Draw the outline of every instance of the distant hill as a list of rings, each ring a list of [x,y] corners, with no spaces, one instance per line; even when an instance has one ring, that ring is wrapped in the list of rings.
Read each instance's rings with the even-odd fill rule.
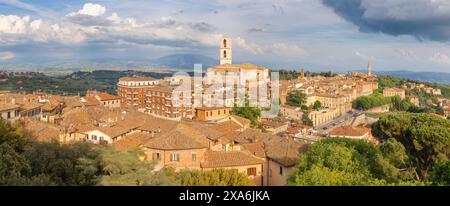
[[[218,60],[215,59],[207,56],[191,54],[173,54],[175,55],[170,55],[159,58],[152,61],[152,63],[158,64],[159,65],[173,68],[186,69],[192,69],[194,68],[194,64],[203,64],[203,69],[219,64]]]
[[[407,79],[422,81],[425,81],[435,83],[442,83],[450,85],[450,73],[440,72],[422,72],[402,71],[376,71],[375,74],[385,76],[393,76],[402,78]]]

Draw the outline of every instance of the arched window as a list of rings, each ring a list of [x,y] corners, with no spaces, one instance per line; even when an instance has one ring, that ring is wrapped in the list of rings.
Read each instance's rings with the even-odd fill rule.
[[[223,41],[223,44],[224,48],[227,48],[227,42],[225,38]]]
[[[227,54],[226,51],[224,51],[223,56],[225,58],[227,58]]]

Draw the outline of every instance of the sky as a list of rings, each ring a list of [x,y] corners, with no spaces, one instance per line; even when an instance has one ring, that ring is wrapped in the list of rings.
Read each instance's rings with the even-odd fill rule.
[[[0,0],[0,64],[17,63],[36,63],[48,61],[70,61],[115,59],[124,61],[131,60],[149,60],[172,54],[198,54],[218,59],[219,39],[223,36],[233,38],[233,62],[248,62],[276,69],[296,69],[345,71],[356,69],[364,69],[370,61],[374,70],[401,70],[450,72],[450,0],[257,0],[121,0],[93,0],[89,1],[71,0],[44,1],[40,0]]]

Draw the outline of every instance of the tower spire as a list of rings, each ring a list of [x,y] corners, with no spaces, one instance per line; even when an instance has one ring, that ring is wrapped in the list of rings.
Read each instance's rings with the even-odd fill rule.
[[[229,38],[223,37],[225,38],[221,38],[220,47],[220,64],[232,64],[232,43],[231,38]]]

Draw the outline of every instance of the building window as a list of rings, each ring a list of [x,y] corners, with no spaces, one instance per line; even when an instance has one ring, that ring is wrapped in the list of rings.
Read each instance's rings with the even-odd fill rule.
[[[177,153],[172,153],[171,156],[171,161],[179,161],[179,154]]]
[[[225,58],[227,58],[227,54],[226,51],[224,51],[223,56]]]
[[[96,135],[92,135],[92,139],[95,140],[97,140],[97,136]]]
[[[218,110],[218,115],[220,115],[220,110]]]
[[[192,162],[196,162],[197,158],[197,154],[196,153],[192,153]]]
[[[252,168],[247,168],[247,175],[250,176],[256,176],[256,167],[250,167]]]
[[[279,169],[279,173],[282,177],[283,175],[283,169],[280,165]]]
[[[161,158],[160,153],[153,153],[152,156],[152,160],[161,160]]]
[[[228,47],[227,46],[227,42],[225,38],[223,41],[224,48]]]
[[[11,112],[7,112],[7,117],[8,119],[11,118]]]

